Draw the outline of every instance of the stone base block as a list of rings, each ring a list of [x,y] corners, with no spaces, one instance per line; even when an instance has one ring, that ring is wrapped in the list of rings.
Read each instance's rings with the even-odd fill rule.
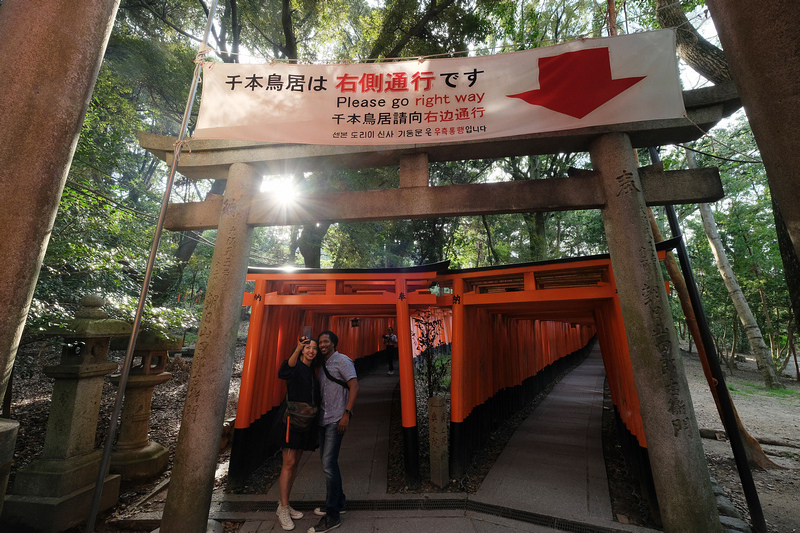
[[[111,456],[110,472],[121,474],[124,481],[145,481],[153,478],[165,471],[168,465],[169,455],[168,449],[158,443],[150,441],[145,447],[133,450],[114,451]]]
[[[2,512],[3,504],[12,463],[17,433],[19,426],[19,422],[5,419],[0,419],[0,513]]]
[[[14,493],[21,496],[29,496],[51,498],[58,498],[82,489],[87,486],[95,486],[102,457],[102,450],[94,450],[91,452],[71,457],[67,459],[37,459],[16,473],[14,487]]]
[[[90,512],[95,485],[92,484],[61,497],[50,497],[15,495],[7,495],[0,522],[11,531],[20,531],[31,530],[43,533],[56,533],[64,531],[87,520]],[[105,478],[99,511],[104,511],[114,506],[118,501],[121,478],[119,475],[110,475]]]

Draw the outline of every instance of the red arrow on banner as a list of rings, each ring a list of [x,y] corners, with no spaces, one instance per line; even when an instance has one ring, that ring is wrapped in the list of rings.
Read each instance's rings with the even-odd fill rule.
[[[580,119],[642,80],[645,76],[616,79],[612,79],[608,48],[595,48],[561,54],[557,56],[538,58],[540,89],[507,96],[511,98],[519,98],[533,105],[538,105]]]

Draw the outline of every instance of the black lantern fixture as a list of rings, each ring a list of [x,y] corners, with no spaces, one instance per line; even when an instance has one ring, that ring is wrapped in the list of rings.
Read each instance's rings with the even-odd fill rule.
[[[352,318],[351,321],[351,327],[354,328],[359,327],[360,323],[360,322],[359,318]]]

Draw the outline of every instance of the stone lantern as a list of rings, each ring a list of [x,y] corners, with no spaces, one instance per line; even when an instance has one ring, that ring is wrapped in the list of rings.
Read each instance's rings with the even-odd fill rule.
[[[138,334],[125,392],[125,398],[118,440],[111,456],[111,471],[122,475],[124,480],[142,481],[155,477],[166,469],[169,457],[168,450],[160,444],[149,440],[149,425],[152,397],[155,386],[170,380],[173,374],[164,371],[168,356],[168,351],[180,349],[181,341],[150,330],[143,330]],[[121,374],[111,375],[112,383],[119,387]]]
[[[98,294],[82,298],[80,309],[66,327],[52,332],[64,338],[60,364],[44,368],[45,375],[54,379],[53,391],[43,451],[41,457],[19,471],[15,479],[13,493],[7,496],[3,510],[2,523],[43,532],[63,531],[86,520],[88,516],[102,458],[102,450],[94,448],[104,377],[117,369],[117,363],[107,361],[111,336],[131,336],[131,326],[126,322],[109,318],[101,308],[105,301]],[[99,509],[105,510],[116,504],[119,495],[120,475],[106,475]]]

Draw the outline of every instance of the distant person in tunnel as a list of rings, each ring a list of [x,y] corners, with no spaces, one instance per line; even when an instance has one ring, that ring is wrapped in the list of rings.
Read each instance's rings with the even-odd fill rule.
[[[319,533],[338,528],[341,523],[340,514],[344,512],[346,507],[346,498],[343,490],[341,473],[339,467],[338,458],[342,440],[353,415],[353,408],[359,388],[355,366],[349,357],[337,351],[338,336],[331,331],[323,331],[318,337],[319,352],[324,359],[319,376],[322,402],[319,430],[320,454],[326,478],[326,508],[315,508],[314,513],[322,518],[317,525],[309,529],[307,533]]]
[[[396,358],[398,353],[398,338],[394,333],[392,327],[389,327],[386,334],[382,336],[385,347],[385,354],[388,364],[388,375],[394,375],[394,370],[393,362]]]
[[[291,425],[291,414],[287,412],[285,416],[281,416],[273,438],[277,439],[282,450],[282,466],[279,480],[280,500],[275,513],[283,530],[292,530],[295,526],[293,520],[301,519],[304,515],[290,506],[289,501],[292,486],[297,474],[298,466],[304,450],[313,451],[318,448],[318,425],[316,416],[305,428]],[[279,378],[287,381],[287,411],[289,402],[301,402],[318,409],[320,402],[319,382],[315,375],[315,362],[318,352],[317,342],[306,336],[302,336],[290,357],[282,363],[278,373]]]

